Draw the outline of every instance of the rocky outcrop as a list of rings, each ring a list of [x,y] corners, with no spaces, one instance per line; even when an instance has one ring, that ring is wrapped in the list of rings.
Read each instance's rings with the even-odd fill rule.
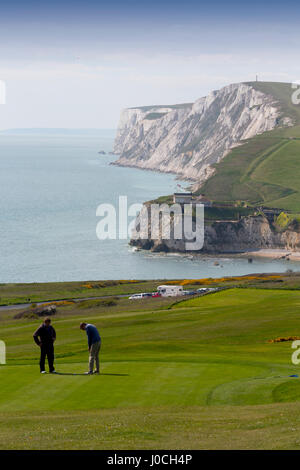
[[[46,305],[38,307],[33,308],[31,307],[24,311],[17,313],[14,317],[15,319],[26,318],[34,318],[46,316],[51,316],[56,314],[57,310],[56,306],[55,305],[51,305],[45,306]]]
[[[293,226],[282,232],[277,231],[271,222],[264,216],[251,216],[242,218],[238,221],[219,221],[206,226],[204,232],[204,245],[200,252],[213,254],[220,253],[239,253],[262,249],[286,249],[290,251],[300,251],[300,230]],[[186,253],[186,239],[177,240],[172,236],[173,230],[173,220],[171,223],[171,235],[170,239],[164,239],[161,234],[158,239],[151,239],[150,233],[151,221],[150,216],[148,226],[149,234],[148,238],[131,240],[130,244],[139,248],[149,250],[156,252],[175,252]],[[137,231],[139,229],[139,216],[136,222]],[[194,224],[193,230],[196,229]]]
[[[277,102],[271,95],[267,95],[255,89],[249,84],[242,83],[229,85],[202,98],[198,99],[196,103],[170,106],[160,106],[126,109],[122,112],[114,145],[114,153],[121,155],[114,164],[175,173],[181,177],[201,183],[214,173],[213,165],[221,160],[234,147],[240,144],[244,140],[273,129],[279,125],[292,125],[291,119],[282,116]]]

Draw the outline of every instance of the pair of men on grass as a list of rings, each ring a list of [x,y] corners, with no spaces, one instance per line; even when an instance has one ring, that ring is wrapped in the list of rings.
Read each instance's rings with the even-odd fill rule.
[[[56,334],[55,330],[51,324],[51,320],[48,316],[35,332],[33,336],[34,340],[41,350],[40,361],[40,372],[44,374],[45,373],[45,361],[47,356],[49,367],[49,373],[55,373],[54,364],[54,343],[56,339]],[[88,339],[89,359],[89,368],[88,375],[96,374],[100,374],[99,354],[101,346],[101,338],[97,329],[94,325],[83,322],[80,325],[80,329],[86,331]],[[95,371],[93,370],[95,361],[96,367]]]

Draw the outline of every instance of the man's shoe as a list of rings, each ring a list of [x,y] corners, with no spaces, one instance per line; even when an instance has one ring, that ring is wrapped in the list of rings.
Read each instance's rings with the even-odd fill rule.
[[[49,372],[52,374],[56,374],[56,371],[54,370]]]
[[[46,371],[44,370],[39,372],[42,374],[46,374]]]
[[[93,372],[89,372],[91,371],[87,372],[86,371],[85,375],[93,375]]]
[[[96,375],[100,375],[100,372],[96,370],[95,370],[93,374]]]

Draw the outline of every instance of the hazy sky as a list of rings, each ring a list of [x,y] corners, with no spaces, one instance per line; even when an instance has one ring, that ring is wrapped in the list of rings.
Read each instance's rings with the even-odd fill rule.
[[[11,0],[5,4],[0,0],[0,78],[7,83],[7,105],[0,105],[0,129],[23,127],[41,127],[116,128],[121,108],[153,104],[168,104],[193,101],[213,90],[233,82],[254,80],[257,73],[260,80],[277,81],[293,81],[300,80],[299,46],[300,42],[300,2],[289,0],[284,2],[252,0],[248,2],[224,1],[139,1],[63,1],[19,1]]]

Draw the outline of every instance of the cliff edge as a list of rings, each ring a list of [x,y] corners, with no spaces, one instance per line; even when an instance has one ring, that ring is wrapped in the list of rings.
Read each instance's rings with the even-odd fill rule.
[[[300,232],[298,224],[291,224],[285,231],[279,231],[269,219],[262,215],[255,216],[244,217],[237,221],[216,221],[209,225],[205,225],[204,234],[204,245],[202,249],[196,252],[200,254],[235,254],[263,249],[280,249],[300,252]],[[170,252],[187,253],[186,246],[186,239],[174,239],[173,233],[174,225],[172,221],[171,232],[171,237],[167,239],[163,238],[161,229],[157,239],[148,238],[132,239],[130,244],[139,248],[156,252]],[[139,227],[139,217],[137,217],[136,226]],[[151,223],[149,220],[149,235],[151,232]],[[195,231],[195,224],[193,228]]]
[[[288,126],[293,125],[292,119],[283,113],[277,100],[271,95],[260,91],[250,84],[241,83],[227,86],[206,96],[192,103],[168,106],[152,106],[126,109],[122,111],[114,146],[114,153],[120,155],[115,164],[123,166],[129,166],[165,172],[172,172],[183,178],[201,183],[211,176],[215,171],[213,165],[222,160],[232,148],[237,146],[245,140],[280,126]]]

